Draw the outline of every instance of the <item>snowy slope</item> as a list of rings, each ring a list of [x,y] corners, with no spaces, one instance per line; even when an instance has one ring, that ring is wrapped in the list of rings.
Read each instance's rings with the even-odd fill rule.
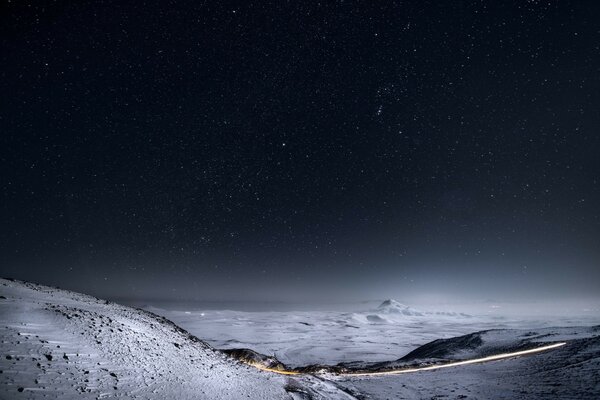
[[[299,398],[301,393],[310,393],[313,398],[332,398],[347,399],[352,397],[325,381],[310,377],[291,378],[257,370],[241,363],[212,348],[168,321],[147,312],[106,302],[89,296],[33,284],[1,279],[0,284],[0,399],[53,398],[57,399],[88,398],[92,399],[121,397],[130,399],[282,399]]]
[[[545,344],[566,341],[565,346],[531,356],[510,358],[505,360],[395,376],[385,376],[362,378],[340,377],[336,380],[341,385],[361,393],[368,398],[387,399],[403,398],[408,399],[566,399],[600,399],[600,326],[588,327],[546,328],[534,331],[507,329],[478,332],[450,339],[437,340],[424,345],[396,361],[368,365],[362,364],[363,368],[375,370],[442,363],[452,360],[463,360],[526,349]]]

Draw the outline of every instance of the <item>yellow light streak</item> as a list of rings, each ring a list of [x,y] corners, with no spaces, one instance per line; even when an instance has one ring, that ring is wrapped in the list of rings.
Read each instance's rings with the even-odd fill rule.
[[[375,376],[394,375],[424,371],[428,371],[445,368],[481,363],[522,356],[529,355],[557,348],[565,345],[566,341],[526,350],[500,354],[479,358],[421,367],[400,369],[387,371],[373,372],[356,372],[334,373],[327,373],[332,375],[339,376],[362,377]],[[268,368],[256,363],[248,363],[252,366],[263,371],[284,375],[303,375],[304,373],[291,370],[284,370]]]
[[[260,364],[248,364],[258,369],[263,371],[270,372],[282,375],[301,375],[302,373],[294,371],[284,370],[273,369],[259,365]]]

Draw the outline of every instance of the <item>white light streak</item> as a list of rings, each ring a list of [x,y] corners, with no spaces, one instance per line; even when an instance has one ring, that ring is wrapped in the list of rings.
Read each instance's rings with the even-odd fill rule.
[[[482,363],[533,354],[557,348],[565,345],[566,341],[552,344],[531,349],[494,355],[480,358],[472,359],[422,367],[397,369],[397,370],[374,372],[358,372],[332,373],[332,375],[338,376],[361,377],[392,375],[411,373],[423,371],[427,371],[473,364]],[[302,375],[303,373],[291,370],[270,369],[259,364],[249,363],[252,366],[263,371],[270,372],[282,375]]]

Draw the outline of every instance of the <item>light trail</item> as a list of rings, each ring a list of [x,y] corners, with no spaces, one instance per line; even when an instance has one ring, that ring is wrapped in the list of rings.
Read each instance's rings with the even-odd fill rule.
[[[377,372],[355,373],[344,373],[339,375],[346,376],[370,376],[391,375],[433,370],[459,366],[494,361],[514,357],[528,355],[553,349],[560,347],[566,344],[566,342],[561,342],[550,345],[542,346],[537,348],[509,353],[505,353],[479,358],[442,364],[423,367]]]
[[[428,371],[445,368],[481,363],[534,354],[564,346],[567,342],[560,342],[553,344],[526,350],[500,354],[479,358],[422,367],[400,369],[387,371],[373,372],[349,372],[337,373],[333,372],[329,374],[337,376],[366,377],[373,376],[394,375],[424,371]],[[256,368],[263,371],[270,372],[282,375],[302,375],[303,373],[298,371],[273,369],[252,363],[251,365]]]
[[[259,364],[254,364],[250,363],[249,365],[250,365],[258,369],[263,371],[270,372],[282,375],[301,375],[304,374],[296,371],[283,370],[273,369],[266,367],[262,366]]]

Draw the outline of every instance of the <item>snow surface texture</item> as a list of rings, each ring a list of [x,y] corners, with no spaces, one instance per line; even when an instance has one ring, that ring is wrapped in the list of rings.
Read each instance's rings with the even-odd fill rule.
[[[333,374],[284,376],[258,370],[220,352],[163,318],[149,312],[118,305],[80,294],[17,281],[0,280],[0,352],[0,399],[34,398],[71,398],[226,399],[427,399],[436,398],[545,399],[549,398],[600,399],[600,327],[547,328],[532,330],[505,329],[486,331],[430,342],[406,352],[389,351],[385,362],[358,358],[348,361],[344,366],[377,370],[467,359],[561,341],[568,341],[564,347],[535,355],[488,363],[394,376],[362,377],[344,377]],[[326,328],[330,323],[347,324],[351,317],[358,328],[347,328],[360,334],[362,322],[368,327],[382,326],[368,320],[369,314],[385,318],[384,327],[400,318],[426,318],[428,328],[433,328],[431,315],[411,315],[415,311],[389,301],[374,310],[361,313],[348,313],[344,319],[335,320],[332,313],[302,316],[299,321],[305,332]],[[318,327],[303,324],[308,317],[309,324],[325,317]],[[452,315],[454,319],[471,317]]]
[[[310,376],[290,378],[261,371],[239,362],[212,348],[165,319],[144,311],[106,302],[93,297],[38,285],[0,279],[0,353],[0,399],[81,399],[121,398],[134,399],[277,399],[299,398],[299,393],[306,393],[314,398],[353,398],[330,383]]]

